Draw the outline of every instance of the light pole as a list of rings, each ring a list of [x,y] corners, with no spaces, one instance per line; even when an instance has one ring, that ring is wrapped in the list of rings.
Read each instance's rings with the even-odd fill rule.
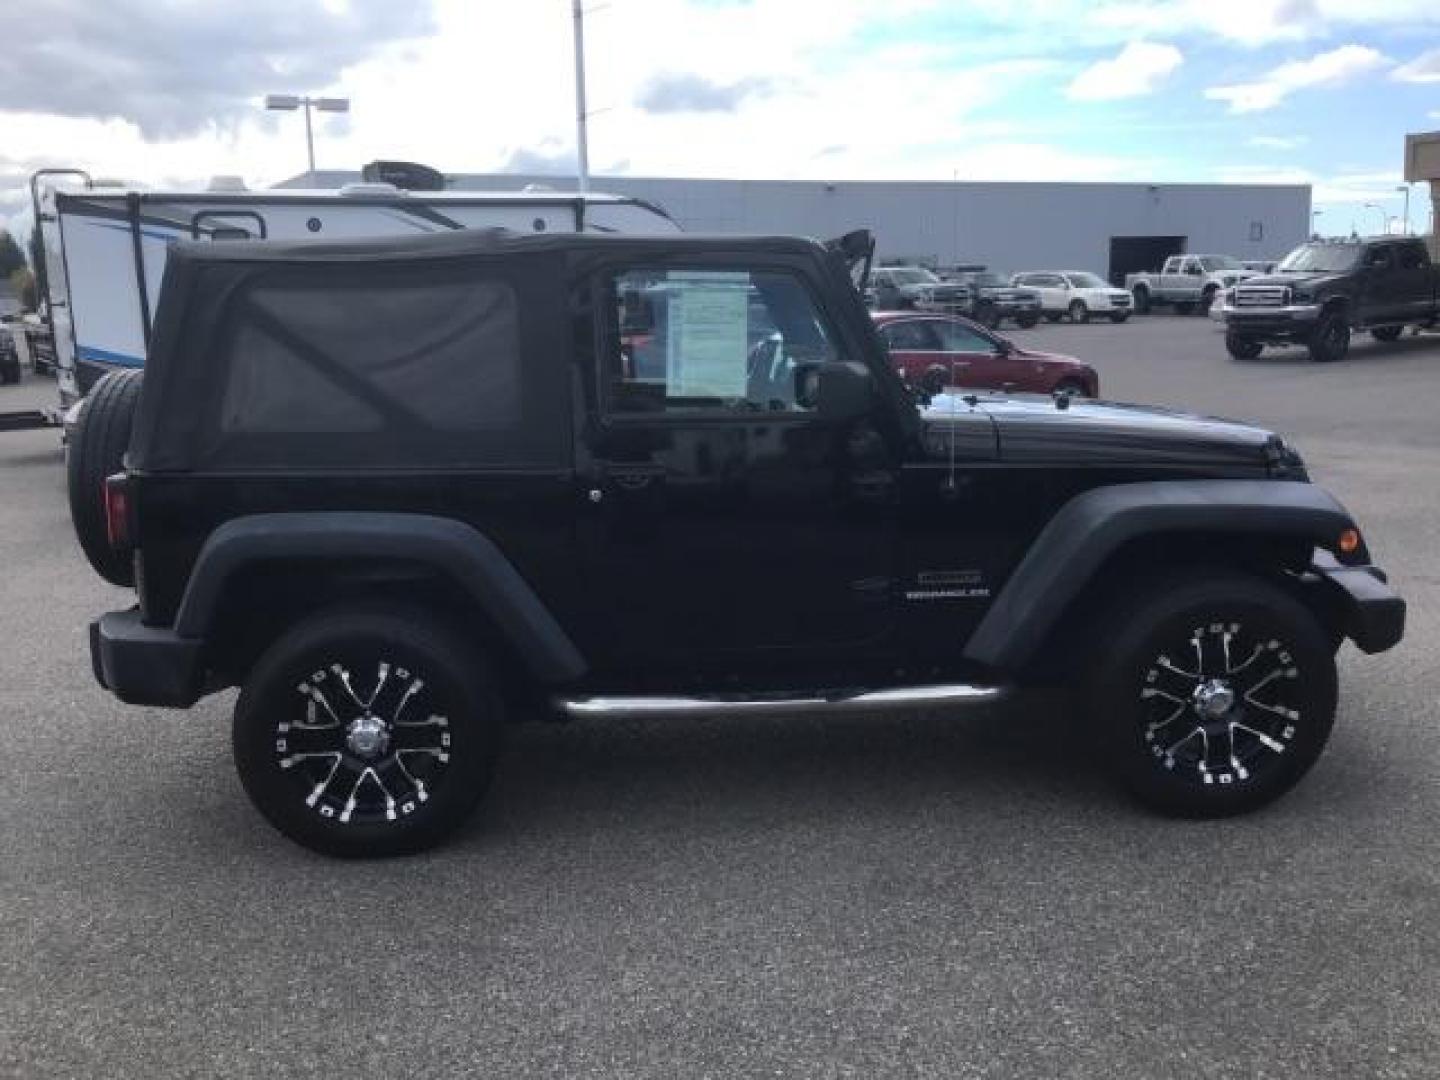
[[[1403,230],[1403,234],[1407,236],[1411,234],[1410,223],[1410,186],[1407,184],[1403,184],[1396,188],[1397,192],[1403,193],[1404,199],[1403,219],[1404,225]]]
[[[1389,219],[1384,209],[1376,203],[1365,202],[1364,207],[1370,209],[1374,209],[1381,214],[1382,222],[1381,236],[1388,233],[1388,227]]]
[[[584,14],[582,0],[572,0],[577,130],[577,186],[580,194],[587,194],[589,186],[587,119],[583,32]]]
[[[313,183],[315,164],[313,133],[311,115],[312,108],[324,112],[347,113],[351,105],[348,98],[316,97],[305,95],[270,94],[265,97],[265,107],[270,110],[291,111],[303,108],[305,117],[305,128],[308,166],[307,179]]]

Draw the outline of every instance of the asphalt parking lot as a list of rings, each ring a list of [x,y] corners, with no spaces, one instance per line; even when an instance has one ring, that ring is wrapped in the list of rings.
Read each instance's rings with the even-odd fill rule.
[[[1295,350],[1235,364],[1207,319],[1158,318],[1012,332],[1018,343],[1075,354],[1099,367],[1106,396],[1257,419],[1293,437],[1319,480],[1350,506],[1411,606],[1408,641],[1381,657],[1342,652],[1342,711],[1330,750],[1300,789],[1264,813],[1222,823],[1172,823],[1131,808],[1083,764],[1083,736],[1054,697],[955,715],[750,722],[583,723],[518,731],[487,805],[457,842],[425,857],[371,864],[325,861],[279,838],[250,810],[229,763],[229,694],[184,713],[120,707],[91,681],[84,626],[95,613],[130,601],[89,572],[71,538],[56,434],[0,434],[0,542],[6,635],[0,649],[0,1071],[13,1076],[455,1076],[1430,1077],[1440,1075],[1440,452],[1440,336],[1381,345],[1360,338],[1347,362],[1316,367]],[[0,410],[48,402],[54,385],[34,378],[0,390]]]

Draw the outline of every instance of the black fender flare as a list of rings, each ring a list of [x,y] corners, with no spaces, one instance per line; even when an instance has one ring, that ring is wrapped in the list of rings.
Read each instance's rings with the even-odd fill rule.
[[[1113,553],[1130,540],[1153,534],[1222,533],[1306,540],[1321,548],[1333,549],[1340,533],[1355,526],[1349,512],[1328,492],[1305,482],[1275,480],[1200,480],[1143,482],[1099,487],[1073,497],[1043,528],[982,619],[964,649],[965,659],[997,671],[1014,672],[1030,661],[1071,604]],[[1363,547],[1349,558],[1360,563],[1369,560]]]
[[[241,517],[225,522],[210,535],[200,552],[176,614],[174,630],[182,638],[201,639],[206,636],[230,578],[243,567],[278,559],[397,559],[423,564],[446,575],[488,614],[538,680],[550,683],[571,681],[586,672],[586,662],[562,627],[498,547],[474,527],[456,520],[421,514],[336,511],[262,514]]]

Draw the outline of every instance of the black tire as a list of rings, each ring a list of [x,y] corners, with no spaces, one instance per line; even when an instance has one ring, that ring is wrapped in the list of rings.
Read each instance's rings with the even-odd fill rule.
[[[990,329],[997,329],[1002,321],[1002,316],[995,304],[988,302],[982,302],[976,306],[974,314],[975,321]]]
[[[1084,301],[1078,299],[1071,302],[1067,309],[1067,313],[1072,323],[1080,324],[1089,322],[1090,316],[1089,310]]]
[[[1175,303],[1174,308],[1176,314],[1183,316],[1189,316],[1193,311],[1195,306],[1194,302],[1183,301]]]
[[[1052,393],[1069,393],[1081,398],[1086,398],[1090,397],[1083,382],[1077,379],[1065,378],[1056,383]]]
[[[233,752],[242,785],[258,810],[281,833],[314,851],[342,857],[377,857],[413,853],[435,845],[466,820],[486,790],[499,749],[501,701],[487,663],[450,631],[419,612],[339,609],[313,616],[289,630],[261,656],[243,685],[233,717]],[[372,743],[369,753],[355,748],[357,725],[372,724],[358,733]]]
[[[1387,343],[1397,341],[1405,329],[1402,324],[1395,326],[1373,327],[1369,333],[1378,341]]]
[[[1349,351],[1351,336],[1350,327],[1343,313],[1334,311],[1323,312],[1311,333],[1307,343],[1310,359],[1318,363],[1332,363],[1343,359]]]
[[[89,563],[106,580],[121,587],[133,584],[133,568],[129,555],[115,550],[108,540],[104,508],[104,483],[107,477],[122,470],[144,374],[140,371],[119,371],[106,374],[96,382],[82,403],[67,454],[67,484],[70,512],[76,537]]]
[[[1196,569],[1191,574],[1156,578],[1113,613],[1097,640],[1106,641],[1086,690],[1096,746],[1106,767],[1124,788],[1152,809],[1181,817],[1222,817],[1257,809],[1292,789],[1319,758],[1333,726],[1337,695],[1333,641],[1311,612],[1288,594],[1261,579],[1225,571]],[[1228,695],[1234,704],[1221,712]]]
[[[18,353],[15,349],[0,347],[0,384],[13,385],[21,381],[22,371]],[[0,337],[8,336],[8,331],[0,326]]]
[[[1112,311],[1109,315],[1110,321],[1115,324],[1122,324],[1126,322],[1131,314],[1127,311]]]
[[[1150,293],[1148,288],[1138,287],[1132,290],[1132,296],[1134,305],[1134,309],[1137,314],[1144,315],[1149,314],[1151,309]]]
[[[1259,357],[1263,351],[1263,343],[1231,330],[1226,333],[1226,348],[1232,358],[1244,361],[1253,360]]]
[[[1057,323],[1062,319],[1062,314],[1058,312],[1046,312],[1044,315],[1044,319],[1049,323]]]
[[[1038,323],[1040,317],[1038,313],[1025,313],[1016,316],[1016,323],[1019,328],[1026,329],[1034,328]]]
[[[1217,286],[1212,285],[1205,287],[1202,291],[1201,300],[1196,312],[1201,315],[1207,315],[1214,303],[1219,290]]]

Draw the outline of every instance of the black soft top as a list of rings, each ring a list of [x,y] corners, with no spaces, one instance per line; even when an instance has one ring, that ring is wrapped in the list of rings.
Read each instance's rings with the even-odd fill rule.
[[[329,262],[357,263],[378,262],[408,262],[469,256],[522,255],[618,251],[722,252],[813,255],[824,250],[815,240],[795,236],[757,235],[550,233],[519,233],[504,229],[467,229],[434,233],[347,240],[292,240],[180,241],[171,246],[167,266],[177,262],[184,265],[255,263],[267,264]]]
[[[355,240],[180,242],[172,247],[166,265],[127,464],[140,471],[539,467],[558,468],[573,460],[568,363],[574,344],[567,309],[570,282],[591,258],[616,254],[669,261],[691,257],[759,254],[811,261],[826,258],[823,246],[804,238],[671,235],[519,234],[503,230],[464,230],[434,234]]]

